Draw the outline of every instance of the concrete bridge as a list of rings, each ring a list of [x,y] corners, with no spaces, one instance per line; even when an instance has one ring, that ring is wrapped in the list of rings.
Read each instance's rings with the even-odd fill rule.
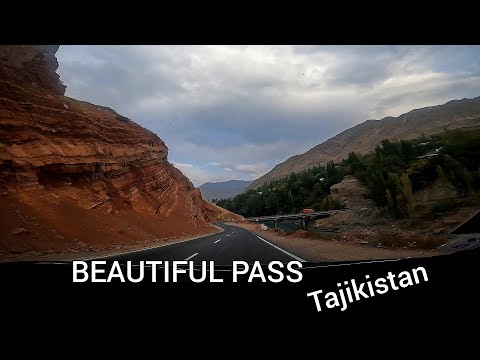
[[[272,221],[274,225],[274,228],[276,228],[279,221],[301,221],[302,229],[306,229],[309,222],[314,220],[329,217],[333,213],[342,210],[331,210],[329,211],[320,211],[309,213],[288,214],[282,215],[277,215],[258,217],[254,217],[246,218],[247,221],[255,223],[260,223],[268,221]]]

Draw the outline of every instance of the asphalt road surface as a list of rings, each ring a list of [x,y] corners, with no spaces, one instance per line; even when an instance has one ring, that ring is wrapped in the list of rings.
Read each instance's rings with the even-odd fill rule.
[[[301,258],[282,249],[251,232],[245,229],[222,224],[215,224],[225,230],[220,233],[211,235],[196,239],[174,244],[161,246],[156,248],[137,251],[106,257],[102,257],[103,260],[138,261],[143,260],[158,261],[189,260],[194,261],[194,263],[207,260],[214,260],[216,265],[231,265],[233,261],[245,261],[252,264],[255,261],[260,261],[263,265],[275,260],[286,263],[294,260],[305,261]]]

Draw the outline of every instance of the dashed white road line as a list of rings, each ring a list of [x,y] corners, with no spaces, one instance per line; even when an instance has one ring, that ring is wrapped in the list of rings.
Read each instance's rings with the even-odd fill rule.
[[[216,243],[218,242],[222,239],[218,239],[218,240],[213,243]]]
[[[186,258],[185,261],[188,260],[189,260],[196,256],[197,255],[199,254],[197,253],[194,254]]]

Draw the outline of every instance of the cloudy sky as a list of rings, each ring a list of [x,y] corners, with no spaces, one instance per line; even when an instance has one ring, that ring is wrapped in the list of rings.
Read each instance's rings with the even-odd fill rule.
[[[480,46],[174,46],[61,46],[57,54],[60,65],[58,71],[67,88],[67,96],[110,107],[156,133],[169,146],[169,160],[198,186],[207,181],[213,182],[233,179],[252,180],[266,173],[275,165],[293,155],[301,153],[352,126],[368,119],[379,119],[388,115],[396,116],[415,108],[445,103],[450,100],[480,96]]]

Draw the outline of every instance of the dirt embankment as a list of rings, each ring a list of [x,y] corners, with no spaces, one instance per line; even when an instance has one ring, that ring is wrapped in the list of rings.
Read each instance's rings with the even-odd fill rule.
[[[450,253],[447,251],[429,250],[410,248],[394,248],[382,247],[380,248],[370,245],[367,240],[361,240],[350,238],[346,233],[344,238],[333,235],[314,234],[301,230],[293,234],[287,236],[279,230],[269,229],[264,231],[260,230],[260,225],[248,223],[230,223],[230,225],[242,227],[254,232],[282,248],[295,254],[308,261],[338,261],[359,260],[392,259],[412,257],[426,257]]]
[[[111,109],[64,97],[65,88],[55,71],[58,66],[55,56],[58,46],[0,46],[0,257],[42,254],[54,252],[79,252],[126,248],[181,237],[186,237],[218,231],[208,223],[216,212],[207,210],[200,193],[185,176],[167,161],[168,148],[159,137]]]

